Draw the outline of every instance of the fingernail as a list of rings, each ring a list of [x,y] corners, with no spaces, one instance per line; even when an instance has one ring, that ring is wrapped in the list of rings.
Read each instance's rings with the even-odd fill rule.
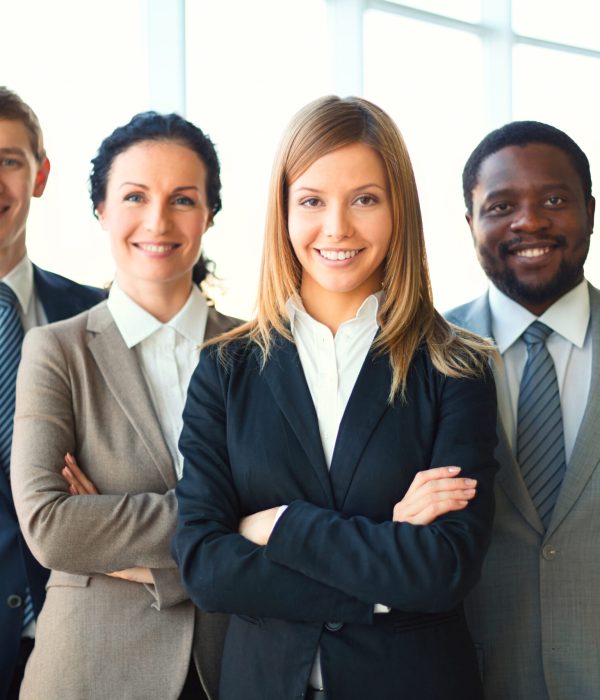
[[[477,481],[473,479],[469,478],[465,478],[464,483],[468,486],[475,486],[477,485]]]
[[[457,473],[461,471],[461,469],[460,467],[452,466],[450,467],[448,467],[448,472],[451,473]]]

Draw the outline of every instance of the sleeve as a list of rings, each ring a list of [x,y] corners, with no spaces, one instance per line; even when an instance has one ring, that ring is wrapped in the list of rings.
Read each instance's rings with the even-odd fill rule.
[[[184,413],[184,426],[180,442],[180,449],[185,459],[183,476],[176,488],[179,512],[173,551],[182,573],[182,578],[192,600],[200,607],[210,612],[236,613],[259,617],[273,617],[292,621],[321,622],[329,620],[369,623],[372,619],[372,607],[337,589],[270,560],[266,555],[264,547],[257,546],[238,534],[240,507],[228,460],[225,371],[214,353],[205,352],[191,381]]]
[[[137,566],[153,569],[155,585],[147,587],[164,607],[183,598],[184,594],[170,551],[170,543],[176,520],[176,501],[174,492],[71,496],[60,473],[66,452],[75,449],[75,420],[86,420],[83,416],[74,417],[72,393],[82,388],[71,385],[75,381],[59,341],[51,327],[34,328],[26,335],[17,382],[17,398],[11,462],[11,480],[15,505],[24,536],[34,556],[46,567],[72,573],[87,574],[111,572]],[[115,460],[127,457],[115,454]]]
[[[481,380],[443,378],[437,429],[430,466],[461,465],[463,475],[478,479],[478,495],[464,510],[449,513],[427,526],[415,526],[407,523],[375,522],[365,517],[350,517],[303,502],[292,502],[282,515],[272,533],[265,552],[269,560],[366,602],[386,604],[396,609],[408,611],[437,612],[453,608],[461,601],[478,579],[490,536],[494,510],[493,481],[497,466],[494,457],[496,438],[496,408],[495,385],[490,370]]]

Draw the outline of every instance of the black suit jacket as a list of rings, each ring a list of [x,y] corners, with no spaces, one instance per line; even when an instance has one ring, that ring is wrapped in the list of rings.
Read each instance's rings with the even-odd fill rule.
[[[316,415],[295,346],[281,338],[263,370],[257,348],[241,342],[230,346],[224,362],[214,347],[205,351],[189,387],[180,447],[185,458],[184,475],[176,488],[180,514],[173,549],[191,598],[203,609],[233,613],[222,666],[221,699],[280,700],[304,697],[315,653],[320,645],[323,676],[329,699],[338,700],[404,698],[411,700],[473,699],[482,697],[476,661],[462,613],[462,599],[478,579],[492,524],[496,405],[494,383],[489,373],[480,380],[452,380],[435,371],[425,350],[418,351],[410,370],[406,399],[387,404],[391,375],[388,359],[368,354],[341,422],[330,470],[326,467]],[[394,504],[401,500],[419,469],[460,464],[464,474],[478,478],[478,497],[463,511],[449,514],[427,527],[391,522]],[[288,503],[265,548],[257,546],[237,534],[239,519],[247,514]],[[372,614],[375,602],[393,607],[391,616]]]
[[[0,470],[0,574],[0,699],[5,698],[12,676],[20,642],[24,599],[26,587],[30,588],[36,616],[40,613],[45,594],[45,586],[49,572],[34,559],[22,537],[14,508],[9,482],[4,472]],[[78,284],[54,273],[48,272],[34,266],[34,287],[49,322],[61,320],[75,315],[101,301],[106,295],[103,290]]]

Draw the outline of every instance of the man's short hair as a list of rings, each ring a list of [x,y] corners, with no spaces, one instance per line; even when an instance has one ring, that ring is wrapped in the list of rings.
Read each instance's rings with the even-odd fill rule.
[[[473,199],[472,194],[478,182],[479,172],[483,161],[489,156],[506,147],[513,146],[526,146],[530,144],[545,144],[554,146],[565,152],[580,178],[586,202],[590,200],[592,193],[592,185],[589,162],[587,156],[571,137],[562,131],[550,125],[535,121],[513,121],[489,133],[478,145],[467,160],[462,174],[464,202],[470,215],[472,212]]]
[[[37,117],[34,111],[14,92],[4,86],[0,86],[0,119],[19,121],[24,125],[29,133],[31,146],[34,156],[39,163],[43,162],[46,156],[43,141],[43,134]]]

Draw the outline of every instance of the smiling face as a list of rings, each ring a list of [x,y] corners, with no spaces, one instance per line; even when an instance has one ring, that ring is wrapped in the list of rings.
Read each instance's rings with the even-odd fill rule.
[[[392,232],[392,215],[387,181],[382,161],[376,151],[363,143],[356,143],[335,150],[318,159],[290,185],[288,197],[288,227],[291,244],[302,269],[301,296],[309,313],[327,298],[333,301],[333,295],[346,306],[356,310],[368,295],[381,289],[384,259],[388,250]]]
[[[581,181],[566,153],[557,147],[545,144],[530,144],[526,146],[510,146],[493,153],[482,162],[473,194],[472,214],[466,214],[479,260],[487,276],[501,291],[538,316],[583,279],[583,265],[588,252],[594,217],[594,198],[586,203]]]
[[[110,233],[111,246],[117,269],[117,281],[124,292],[145,308],[144,298],[155,293],[166,293],[173,298],[175,307],[183,305],[191,289],[192,268],[199,256],[202,236],[211,223],[212,215],[206,196],[206,167],[193,150],[174,141],[143,141],[133,145],[115,157],[110,169],[106,190],[106,199],[97,208],[98,217],[104,229]]]
[[[47,158],[41,164],[35,158],[30,140],[30,135],[25,126],[20,121],[0,119],[0,278],[8,273],[21,259],[25,254],[25,232],[31,197],[41,197],[45,187],[50,167]]]

